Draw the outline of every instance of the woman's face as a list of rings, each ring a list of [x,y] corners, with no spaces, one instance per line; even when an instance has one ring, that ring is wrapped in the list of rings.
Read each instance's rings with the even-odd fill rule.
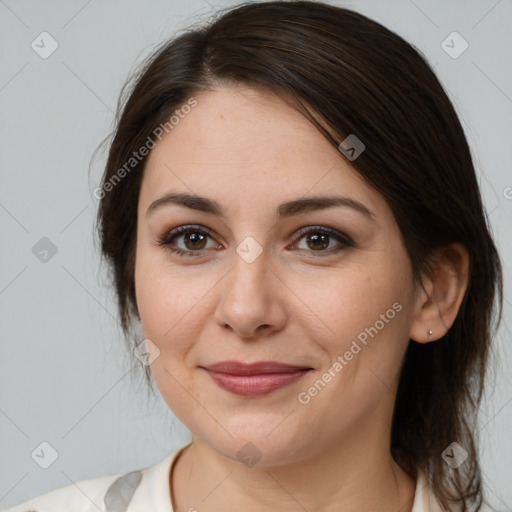
[[[406,349],[417,300],[410,264],[397,224],[383,198],[353,171],[348,160],[327,142],[314,126],[275,95],[240,86],[220,88],[195,95],[197,103],[151,151],[145,168],[138,207],[136,270],[135,274],[137,303],[150,356],[152,373],[164,400],[197,439],[232,459],[256,460],[269,465],[303,459],[338,445],[351,449],[389,447],[389,432],[399,372]],[[217,363],[235,361],[241,363],[272,362],[294,367],[254,367],[255,375],[240,376],[244,370],[229,364],[216,373],[207,369]],[[196,199],[156,201],[171,193],[200,196]],[[327,208],[318,198],[341,198]],[[169,233],[179,227],[190,229],[173,235]],[[166,236],[167,245],[158,244]]]

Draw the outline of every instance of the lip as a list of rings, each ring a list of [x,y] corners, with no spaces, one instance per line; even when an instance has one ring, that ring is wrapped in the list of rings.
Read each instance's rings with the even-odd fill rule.
[[[232,393],[243,396],[260,396],[265,395],[291,384],[301,378],[312,368],[304,366],[295,366],[287,364],[270,361],[264,361],[247,364],[235,361],[224,361],[201,368],[205,370],[216,384],[221,388]]]

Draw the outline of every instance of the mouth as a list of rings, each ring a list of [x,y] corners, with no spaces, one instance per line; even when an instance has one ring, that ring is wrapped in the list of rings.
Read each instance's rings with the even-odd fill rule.
[[[252,397],[267,395],[272,392],[289,385],[300,379],[313,368],[312,367],[291,365],[269,361],[265,361],[248,364],[241,363],[236,361],[225,361],[204,367],[199,367],[207,372],[214,382],[222,389],[237,395]]]

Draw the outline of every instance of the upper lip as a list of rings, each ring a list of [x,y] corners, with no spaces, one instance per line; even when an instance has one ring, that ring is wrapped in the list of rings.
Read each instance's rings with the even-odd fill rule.
[[[253,375],[277,373],[285,373],[296,372],[302,370],[308,370],[312,367],[291,365],[272,361],[261,361],[248,364],[236,361],[224,361],[203,367],[206,369],[218,373],[243,376],[248,375]]]

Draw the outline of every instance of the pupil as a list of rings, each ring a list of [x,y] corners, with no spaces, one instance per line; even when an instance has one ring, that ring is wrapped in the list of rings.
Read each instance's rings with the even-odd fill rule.
[[[193,248],[194,250],[201,249],[205,246],[204,245],[205,237],[202,235],[197,233],[193,233],[191,234],[186,234],[185,237],[185,245],[189,242],[191,242],[194,247]],[[195,244],[203,242],[203,244],[199,247]]]
[[[321,234],[320,235],[316,234],[317,235],[309,235],[308,238],[308,244],[311,240],[314,244],[321,244],[321,247],[313,247],[311,248],[318,249],[322,249],[328,246],[328,236]],[[321,238],[322,240],[319,239]]]

